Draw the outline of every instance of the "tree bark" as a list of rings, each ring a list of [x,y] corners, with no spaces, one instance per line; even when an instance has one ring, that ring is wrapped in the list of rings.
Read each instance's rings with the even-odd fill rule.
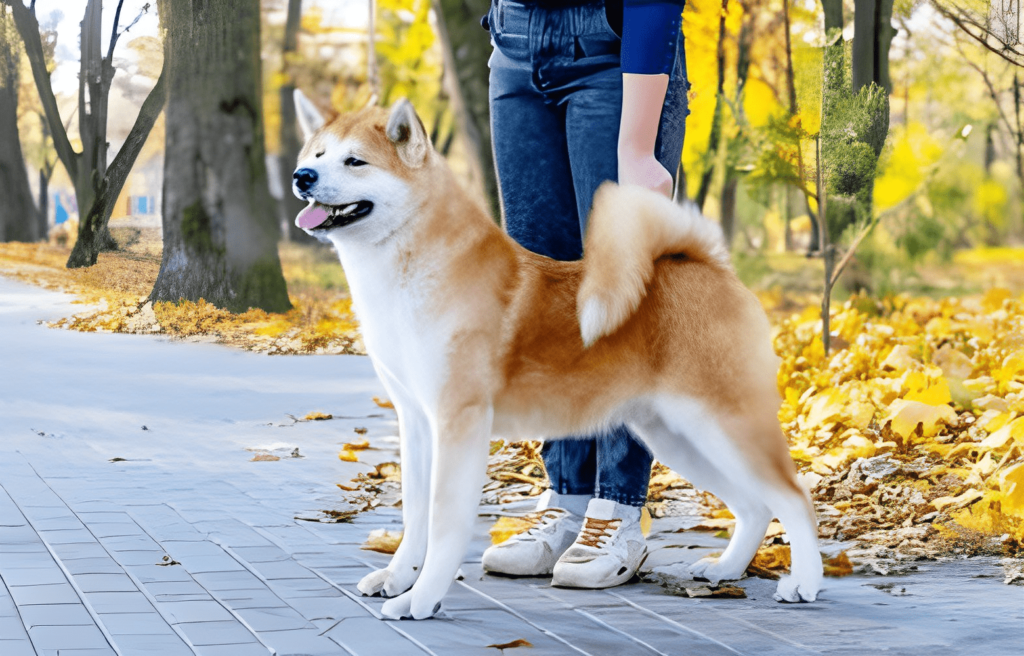
[[[302,145],[297,130],[297,119],[294,102],[295,85],[291,70],[291,59],[297,50],[299,28],[301,16],[302,0],[289,0],[282,53],[282,73],[286,81],[280,88],[279,95],[281,120],[280,131],[280,147],[278,173],[283,196],[278,204],[279,220],[282,227],[282,236],[288,241],[299,243],[313,243],[315,240],[295,225],[295,219],[305,204],[292,193],[292,177]]]
[[[852,64],[853,72],[853,92],[857,93],[861,88],[873,82],[888,92],[892,90],[889,68],[889,49],[896,32],[891,23],[893,0],[858,0],[854,16],[854,31]]]
[[[19,135],[17,117],[20,58],[18,43],[14,38],[15,30],[5,10],[0,7],[0,242],[12,241],[31,242],[39,238],[37,215],[30,186]]]
[[[277,252],[278,227],[268,188],[264,154],[263,116],[260,68],[260,0],[163,0],[160,4],[161,19],[166,28],[165,55],[169,100],[167,107],[163,207],[163,254],[160,271],[152,293],[153,301],[203,300],[235,312],[257,307],[269,311],[286,311],[290,306]]]
[[[724,99],[726,19],[729,0],[722,0],[716,57],[717,61],[717,79],[716,100],[707,152],[708,163],[702,174],[695,201],[698,207],[703,210],[710,187],[714,172],[715,162],[718,156]]]
[[[451,103],[470,153],[474,158],[489,208],[495,218],[501,217],[497,179],[492,152],[489,112],[489,71],[487,64],[491,51],[489,33],[481,28],[480,19],[487,14],[490,6],[489,0],[433,0],[446,70],[452,74]]]

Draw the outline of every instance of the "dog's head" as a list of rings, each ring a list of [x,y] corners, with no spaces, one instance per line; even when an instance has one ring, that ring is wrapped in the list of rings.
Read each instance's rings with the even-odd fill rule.
[[[293,176],[293,193],[310,204],[296,218],[296,225],[320,239],[339,239],[378,242],[402,226],[414,213],[418,197],[424,193],[423,173],[434,161],[436,155],[423,126],[410,103],[404,98],[396,102],[389,111],[379,107],[371,107],[327,121],[319,111],[300,91],[296,91],[295,100],[299,122],[306,141]]]

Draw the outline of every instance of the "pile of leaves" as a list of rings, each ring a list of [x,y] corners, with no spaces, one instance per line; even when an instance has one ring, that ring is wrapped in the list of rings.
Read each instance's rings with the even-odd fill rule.
[[[81,331],[144,334],[159,333],[179,338],[209,340],[267,354],[316,354],[365,353],[339,263],[316,250],[294,246],[281,249],[282,265],[288,284],[293,310],[280,314],[254,309],[236,315],[202,300],[152,303],[148,298],[159,271],[159,255],[129,251],[100,254],[97,266],[81,269],[64,269],[69,250],[53,244],[0,244],[0,272],[30,283],[75,294],[80,302],[91,306],[83,312],[49,323],[51,327]]]
[[[958,553],[1020,555],[1024,534],[1024,296],[1016,297],[1008,290],[995,288],[980,297],[934,300],[902,295],[879,301],[858,295],[832,311],[834,351],[826,357],[821,341],[821,323],[815,307],[781,322],[773,338],[780,357],[779,387],[783,397],[780,418],[805,485],[811,489],[818,508],[822,537],[859,541],[861,549],[850,552],[851,557],[905,560]]]

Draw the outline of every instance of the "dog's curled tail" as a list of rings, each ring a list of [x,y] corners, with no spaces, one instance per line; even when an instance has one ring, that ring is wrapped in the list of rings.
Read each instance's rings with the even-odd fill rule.
[[[683,255],[688,259],[723,268],[730,268],[729,257],[719,226],[703,217],[693,203],[682,206],[656,192],[634,185],[621,186],[607,181],[596,192],[587,230],[584,252],[583,275],[577,298],[577,311],[584,345],[588,347],[602,337],[612,334],[636,311],[645,295],[655,269],[655,260],[666,255]]]

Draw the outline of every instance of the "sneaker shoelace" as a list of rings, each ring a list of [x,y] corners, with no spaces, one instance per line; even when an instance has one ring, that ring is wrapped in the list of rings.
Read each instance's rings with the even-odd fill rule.
[[[621,523],[620,519],[603,520],[587,517],[584,525],[576,541],[579,544],[590,547],[599,548],[603,546],[604,541],[610,538],[612,533],[618,528]]]
[[[533,538],[533,532],[539,529],[542,529],[552,521],[559,519],[567,512],[556,508],[550,508],[543,510],[535,511],[523,516],[522,520],[529,523],[528,527],[517,535],[521,538]]]

